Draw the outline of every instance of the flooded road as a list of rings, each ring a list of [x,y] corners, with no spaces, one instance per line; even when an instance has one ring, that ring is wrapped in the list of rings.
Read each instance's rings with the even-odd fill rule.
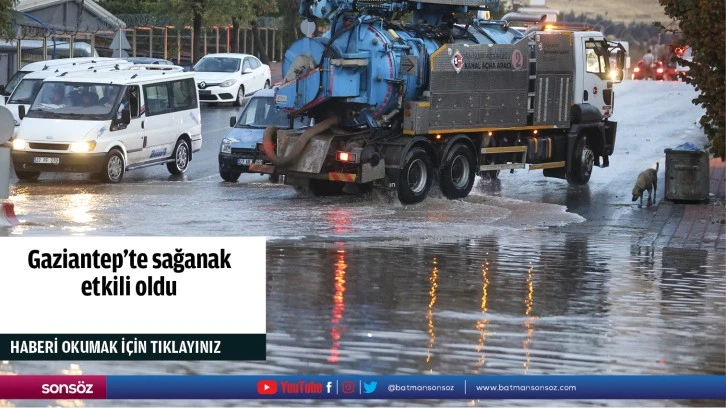
[[[662,150],[694,136],[693,123],[701,113],[689,105],[694,93],[682,84],[624,83],[618,102],[619,138],[610,168],[596,169],[588,186],[575,186],[531,172],[503,173],[498,181],[480,181],[466,200],[452,201],[434,197],[414,206],[403,206],[382,194],[318,198],[305,195],[288,186],[271,184],[258,175],[244,175],[238,183],[223,183],[216,172],[216,150],[225,130],[220,126],[234,109],[205,110],[205,146],[184,177],[172,179],[162,167],[131,172],[121,185],[103,185],[84,176],[44,175],[39,183],[14,183],[11,196],[22,225],[0,230],[0,235],[23,236],[115,235],[194,236],[267,236],[268,360],[263,362],[77,362],[85,374],[716,374],[726,374],[726,268],[724,252],[638,245],[658,207],[638,209],[630,201],[631,186],[639,170],[662,160]],[[634,107],[655,94],[671,98],[664,115],[657,114],[659,137],[647,134]],[[59,374],[70,362],[13,362],[11,371],[21,374]],[[596,405],[647,405],[648,401],[611,401],[587,402]],[[566,405],[566,401],[538,401],[538,405]],[[160,405],[156,402],[133,401],[123,405]],[[219,401],[198,401],[191,405],[221,405]],[[491,405],[491,401],[472,402],[472,405]]]

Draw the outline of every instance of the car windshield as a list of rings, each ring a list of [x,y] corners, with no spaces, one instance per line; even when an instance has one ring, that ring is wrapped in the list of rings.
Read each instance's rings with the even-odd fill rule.
[[[29,71],[17,71],[10,79],[6,85],[4,91],[3,90],[4,95],[10,95],[17,86],[24,76],[31,72]]]
[[[26,79],[28,78],[22,80],[13,92],[8,102],[10,104],[31,104],[37,95],[42,85],[43,79]]]
[[[33,102],[26,116],[40,118],[53,118],[79,120],[102,120],[111,118],[112,108],[116,104],[121,86],[105,84],[44,82],[37,96]]]
[[[195,65],[194,70],[196,72],[219,72],[232,73],[240,70],[241,59],[236,58],[218,57],[204,57]]]
[[[240,128],[250,127],[259,128],[265,128],[270,125],[285,129],[289,127],[289,121],[287,113],[276,108],[273,97],[252,97],[246,105],[235,127]],[[295,128],[301,128],[310,125],[310,118],[303,117],[295,119]]]

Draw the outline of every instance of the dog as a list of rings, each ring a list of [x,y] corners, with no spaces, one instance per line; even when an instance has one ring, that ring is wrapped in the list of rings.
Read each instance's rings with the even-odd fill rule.
[[[632,201],[635,202],[640,198],[640,202],[637,208],[642,208],[643,200],[643,195],[646,190],[648,191],[647,207],[649,207],[655,203],[655,197],[657,190],[657,174],[659,167],[659,162],[656,162],[656,169],[649,168],[640,173],[634,186],[632,192]]]

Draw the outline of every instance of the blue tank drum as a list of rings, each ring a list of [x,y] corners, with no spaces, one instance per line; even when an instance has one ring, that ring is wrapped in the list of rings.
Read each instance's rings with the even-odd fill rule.
[[[418,99],[429,89],[430,57],[445,44],[512,44],[523,38],[522,34],[502,21],[472,20],[464,24],[453,17],[454,13],[444,13],[431,8],[432,4],[426,4],[428,13],[414,14],[414,24],[405,25],[374,15],[342,16],[331,23],[331,29],[324,35],[312,38],[303,38],[293,43],[286,52],[282,66],[285,81],[276,92],[277,107],[297,115],[309,115],[321,119],[335,114],[341,119],[340,126],[347,128],[387,126],[403,110],[404,102]]]

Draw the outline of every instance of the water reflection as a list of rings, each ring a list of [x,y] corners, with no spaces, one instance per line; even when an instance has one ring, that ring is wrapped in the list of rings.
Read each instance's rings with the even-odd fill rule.
[[[489,255],[488,251],[485,255],[484,261],[481,268],[482,278],[482,286],[481,303],[480,310],[481,308],[482,319],[478,320],[476,324],[476,328],[479,332],[479,338],[477,343],[476,352],[480,354],[480,358],[477,365],[475,372],[479,373],[486,363],[486,354],[484,350],[488,333],[487,325],[489,320],[486,317],[488,309],[487,307],[488,295],[488,287],[490,282],[488,277],[490,264],[489,259]]]
[[[330,332],[331,342],[330,355],[327,362],[336,363],[339,361],[340,347],[340,342],[344,328],[342,321],[345,310],[345,286],[346,282],[345,277],[347,266],[345,259],[346,253],[344,243],[336,243],[338,248],[336,252],[338,258],[335,264],[333,304],[331,322],[331,334]]]
[[[530,345],[534,331],[534,323],[536,316],[531,315],[534,302],[534,284],[532,278],[534,267],[531,265],[527,273],[527,296],[525,300],[525,314],[529,318],[525,321],[524,325],[526,329],[526,338],[524,342],[525,360],[523,365],[525,374],[528,373],[530,362]]]
[[[429,277],[430,286],[429,293],[430,299],[427,310],[426,316],[428,328],[429,340],[426,352],[426,362],[427,364],[431,363],[431,351],[435,344],[436,340],[435,329],[433,317],[434,307],[436,303],[437,297],[436,293],[438,288],[438,264],[437,259],[435,256],[432,261],[433,265],[431,273]],[[429,372],[433,372],[433,368],[429,368]]]
[[[691,271],[669,266],[668,255],[664,266],[659,259],[662,253],[631,253],[630,242],[607,241],[583,234],[555,234],[530,230],[521,234],[401,246],[398,242],[309,243],[305,248],[278,243],[269,250],[268,269],[271,285],[268,307],[270,364],[303,373],[324,373],[346,372],[388,374],[441,373],[532,374],[635,374],[724,372],[724,276],[714,271],[725,266],[721,258],[678,257]],[[690,288],[662,287],[655,283],[644,286],[642,275],[633,271],[650,268],[659,279],[676,280]],[[687,334],[689,344],[699,343],[699,348],[683,347]],[[321,349],[320,339],[327,339]]]

